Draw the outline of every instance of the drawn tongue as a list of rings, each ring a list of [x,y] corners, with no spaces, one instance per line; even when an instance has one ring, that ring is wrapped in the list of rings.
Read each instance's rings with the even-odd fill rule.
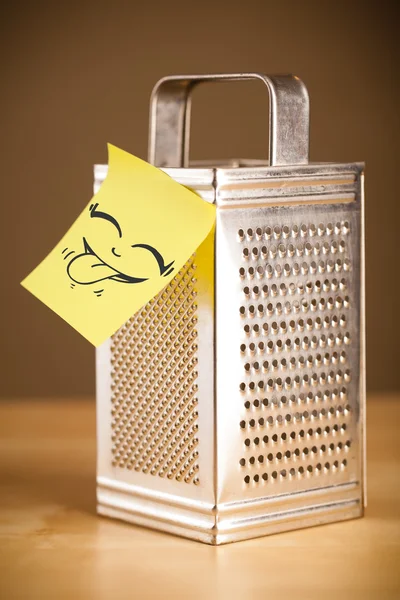
[[[83,284],[88,284],[98,282],[116,275],[118,272],[101,262],[97,256],[87,253],[89,254],[81,254],[71,261],[68,267],[69,276],[78,283]]]

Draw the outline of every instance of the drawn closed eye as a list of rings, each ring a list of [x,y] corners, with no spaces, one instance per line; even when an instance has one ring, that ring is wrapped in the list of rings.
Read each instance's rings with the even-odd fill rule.
[[[101,218],[108,221],[113,224],[116,228],[118,232],[120,238],[122,238],[122,231],[120,226],[117,220],[111,215],[107,213],[101,211],[97,211],[98,203],[97,203],[93,205],[90,205],[89,210],[91,218]]]

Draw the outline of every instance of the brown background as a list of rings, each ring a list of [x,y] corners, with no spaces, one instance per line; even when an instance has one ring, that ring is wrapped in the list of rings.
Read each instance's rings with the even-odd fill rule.
[[[1,103],[2,161],[1,197],[2,201],[2,369],[1,392],[3,396],[92,394],[94,390],[94,348],[19,285],[19,281],[47,254],[91,197],[93,162],[105,162],[107,140],[145,159],[147,147],[148,100],[153,85],[164,74],[238,71],[293,72],[306,81],[312,101],[311,159],[315,161],[367,161],[367,306],[368,382],[370,389],[399,389],[399,377],[394,368],[398,351],[399,317],[395,317],[399,218],[395,154],[399,131],[397,19],[394,2],[221,1],[96,2],[14,2],[1,7],[1,41],[2,85]],[[260,83],[245,83],[198,89],[193,105],[192,158],[263,157],[266,151],[267,116],[265,94]]]

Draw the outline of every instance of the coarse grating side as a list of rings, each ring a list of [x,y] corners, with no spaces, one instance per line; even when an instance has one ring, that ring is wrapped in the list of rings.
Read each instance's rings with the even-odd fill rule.
[[[358,344],[351,339],[359,332],[358,298],[354,298],[352,276],[358,281],[358,274],[353,273],[352,257],[354,250],[352,228],[357,228],[350,210],[344,220],[345,204],[323,209],[323,220],[315,222],[317,208],[307,217],[305,207],[301,211],[301,219],[296,219],[296,208],[268,210],[263,221],[236,230],[236,238],[241,254],[241,262],[238,270],[241,292],[238,310],[242,333],[239,345],[243,369],[238,391],[243,407],[239,424],[242,434],[242,450],[238,459],[240,477],[245,487],[264,494],[296,491],[334,485],[355,480],[358,457],[351,449],[358,415],[358,381],[350,366],[359,364]]]
[[[112,466],[146,473],[197,485],[199,481],[197,422],[197,333],[195,261],[193,256],[170,283],[154,298],[139,311],[111,338],[111,362]]]

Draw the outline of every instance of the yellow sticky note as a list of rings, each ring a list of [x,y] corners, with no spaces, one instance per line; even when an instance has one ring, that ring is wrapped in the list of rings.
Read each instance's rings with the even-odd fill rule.
[[[159,169],[112,145],[108,145],[109,155],[109,167],[107,176],[100,189],[59,243],[21,284],[59,315],[97,347],[138,310],[168,284],[209,233],[215,220],[215,207],[204,201],[192,191],[177,183]]]

